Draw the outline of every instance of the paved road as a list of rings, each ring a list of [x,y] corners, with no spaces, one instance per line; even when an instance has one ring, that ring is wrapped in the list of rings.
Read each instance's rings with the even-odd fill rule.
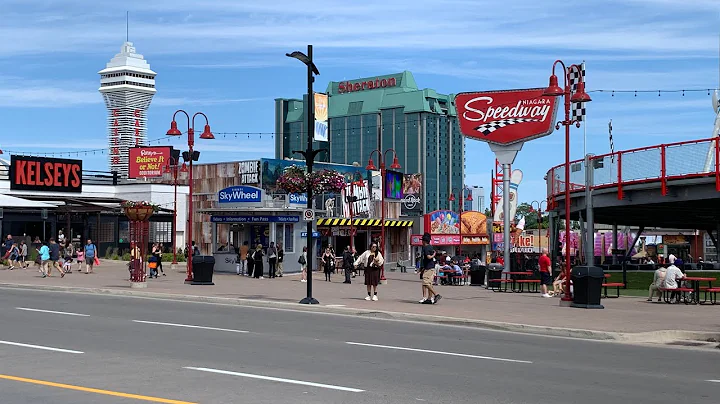
[[[604,403],[701,403],[713,401],[720,393],[720,384],[706,381],[720,378],[717,352],[628,345],[497,332],[465,328],[357,318],[325,314],[108,296],[0,289],[0,400],[3,404],[26,403],[124,403],[150,401],[172,403],[481,403],[585,404]],[[116,394],[134,394],[136,398]],[[37,384],[47,382],[61,385]]]

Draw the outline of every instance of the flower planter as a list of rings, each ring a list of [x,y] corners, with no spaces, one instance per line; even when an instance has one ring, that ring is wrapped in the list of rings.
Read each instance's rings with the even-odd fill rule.
[[[153,206],[135,206],[129,207],[124,208],[125,213],[129,220],[134,221],[147,221],[153,215],[154,211]]]

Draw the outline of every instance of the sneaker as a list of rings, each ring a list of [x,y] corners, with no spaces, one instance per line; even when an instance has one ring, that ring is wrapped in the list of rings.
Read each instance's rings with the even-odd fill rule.
[[[372,297],[372,301],[377,301],[379,300],[377,296],[378,295],[373,295]]]
[[[429,299],[427,299],[423,301],[422,304],[433,304],[433,301]]]
[[[299,280],[303,283],[306,283],[308,281],[306,280]]]
[[[654,301],[653,300],[652,298],[649,298],[645,301],[650,302]]]
[[[552,297],[548,294],[542,294],[541,296],[544,298],[549,298]]]
[[[264,279],[264,276],[262,276],[258,279]]]
[[[365,299],[367,301],[371,301],[372,300],[370,296],[366,296]]]
[[[419,299],[419,303],[423,303],[427,300],[424,296],[420,301]]]
[[[433,304],[437,304],[442,298],[442,296],[438,294],[434,296]]]

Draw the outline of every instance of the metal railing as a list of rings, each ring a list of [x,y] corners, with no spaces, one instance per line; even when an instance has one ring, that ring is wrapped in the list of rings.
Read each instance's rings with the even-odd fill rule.
[[[663,196],[667,194],[667,182],[671,180],[707,177],[714,177],[716,188],[720,192],[720,138],[715,138],[705,139],[664,144],[616,152],[592,157],[590,165],[595,167],[593,189],[617,187],[618,199],[623,199],[623,187],[628,185],[653,182],[659,182]],[[546,177],[548,201],[551,206],[555,205],[554,198],[564,193],[567,182],[564,172],[566,165],[562,164],[549,170]],[[570,192],[585,190],[585,160],[570,161]]]

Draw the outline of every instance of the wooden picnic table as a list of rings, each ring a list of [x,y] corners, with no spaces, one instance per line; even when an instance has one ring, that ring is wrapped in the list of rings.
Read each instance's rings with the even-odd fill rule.
[[[700,283],[703,282],[708,282],[708,289],[712,288],[712,282],[716,280],[716,278],[704,277],[685,277],[681,279],[691,282],[691,287],[693,290],[693,299],[690,301],[694,304],[704,304],[707,300],[707,292],[704,300],[700,301],[700,294],[701,290]]]

